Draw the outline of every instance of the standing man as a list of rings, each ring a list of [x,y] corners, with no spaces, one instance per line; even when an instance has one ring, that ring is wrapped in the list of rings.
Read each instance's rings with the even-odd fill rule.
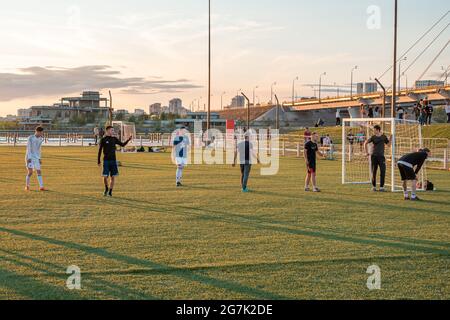
[[[309,188],[311,181],[313,186],[313,192],[320,192],[320,190],[317,186],[316,179],[317,166],[316,159],[316,154],[318,153],[323,156],[319,149],[317,142],[318,141],[318,137],[317,133],[313,133],[310,141],[307,142],[304,147],[304,157],[306,162],[307,172],[305,183],[305,191],[307,192],[311,190]]]
[[[304,139],[305,143],[309,141],[311,138],[311,132],[309,128],[307,127],[306,126],[304,133]]]
[[[133,137],[131,135],[126,142],[122,142],[114,136],[114,130],[112,126],[107,126],[105,136],[101,139],[99,148],[98,157],[98,166],[102,165],[101,164],[101,158],[102,150],[104,155],[103,162],[103,178],[105,189],[104,196],[112,197],[112,193],[115,185],[115,179],[119,174],[119,172],[116,157],[116,145],[124,147],[131,141]],[[110,176],[110,184],[108,179]]]
[[[385,191],[384,187],[385,183],[386,170],[385,145],[389,145],[390,141],[384,134],[383,135],[380,125],[374,126],[375,134],[369,139],[364,143],[364,147],[365,151],[371,162],[372,180],[372,184],[373,186],[372,191],[377,191],[376,187],[377,187],[376,177],[378,168],[380,168],[380,193]],[[368,148],[368,144],[373,144],[373,149],[372,154],[369,153]]]
[[[99,144],[98,143],[99,132],[99,128],[97,127],[95,127],[93,131],[95,141],[95,145]]]
[[[426,123],[427,125],[431,125],[432,121],[432,117],[434,112],[433,104],[432,106],[431,102],[428,102],[427,106],[426,107]]]
[[[340,126],[341,124],[341,118],[340,109],[337,109],[336,114],[336,126]]]
[[[244,132],[244,140],[236,144],[233,166],[234,167],[236,166],[237,156],[239,152],[239,160],[241,175],[241,182],[242,192],[246,193],[251,191],[248,188],[248,181],[252,166],[252,159],[256,158],[258,163],[260,162],[258,154],[255,152],[253,144],[250,141],[250,132]]]
[[[190,139],[188,134],[186,131],[185,127],[181,127],[176,133],[173,142],[172,157],[175,162],[177,166],[176,177],[176,187],[182,187],[182,176],[184,168],[187,166],[188,162],[189,149],[190,143]]]
[[[30,180],[33,174],[33,171],[36,171],[37,175],[37,179],[39,184],[39,191],[47,191],[44,187],[41,168],[42,163],[41,156],[41,147],[44,140],[43,135],[44,129],[39,126],[35,129],[35,133],[28,138],[27,142],[27,146],[25,158],[27,170],[26,182],[25,191],[30,191]]]
[[[446,103],[445,112],[446,110],[447,119],[447,123],[450,123],[450,100],[447,100]]]
[[[417,183],[417,176],[426,160],[431,154],[430,150],[428,148],[424,148],[419,150],[418,152],[408,154],[402,157],[398,162],[398,166],[403,183],[404,199],[407,200],[417,201],[420,200],[416,195]],[[409,197],[407,182],[411,180],[411,197]]]

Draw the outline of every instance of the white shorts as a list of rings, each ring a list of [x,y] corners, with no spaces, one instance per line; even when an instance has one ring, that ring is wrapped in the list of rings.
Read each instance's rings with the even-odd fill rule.
[[[28,163],[28,160],[26,163],[26,168],[38,171],[36,170],[41,170],[41,167],[40,160],[35,159],[31,159]]]
[[[180,157],[176,157],[176,165],[178,166],[182,165],[180,166],[187,166],[187,158]]]

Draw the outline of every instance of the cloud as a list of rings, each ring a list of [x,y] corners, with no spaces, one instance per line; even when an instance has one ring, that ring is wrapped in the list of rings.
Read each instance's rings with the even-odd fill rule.
[[[40,96],[47,96],[62,95],[89,90],[120,89],[120,94],[148,94],[182,92],[189,89],[202,88],[192,83],[189,79],[168,80],[164,80],[158,77],[151,77],[147,79],[140,77],[121,77],[121,72],[113,69],[109,66],[105,65],[92,65],[72,68],[50,67],[40,67],[36,66],[19,69],[17,73],[0,73],[0,101],[9,101],[21,98],[28,98]]]

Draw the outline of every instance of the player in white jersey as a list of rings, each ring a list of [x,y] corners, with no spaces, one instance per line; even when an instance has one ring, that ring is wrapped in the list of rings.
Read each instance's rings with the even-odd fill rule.
[[[176,187],[182,187],[182,176],[184,168],[188,165],[189,149],[190,144],[190,140],[189,135],[185,127],[182,127],[174,133],[173,142],[172,157],[177,166],[176,177]]]
[[[30,180],[33,174],[33,171],[36,171],[39,184],[39,191],[45,191],[42,175],[41,166],[41,146],[44,140],[43,137],[43,133],[44,129],[41,127],[37,127],[34,134],[29,137],[27,141],[27,147],[25,159],[28,172],[26,178],[26,185],[25,190],[28,191],[30,190]]]

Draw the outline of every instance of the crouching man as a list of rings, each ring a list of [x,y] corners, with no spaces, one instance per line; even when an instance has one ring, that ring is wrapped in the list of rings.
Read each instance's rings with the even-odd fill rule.
[[[418,174],[422,168],[426,160],[431,154],[430,149],[424,148],[416,152],[405,155],[398,161],[398,166],[403,183],[404,199],[407,200],[417,201],[420,200],[417,196],[416,192],[417,186]],[[411,197],[409,196],[408,187],[408,181],[411,181]]]

